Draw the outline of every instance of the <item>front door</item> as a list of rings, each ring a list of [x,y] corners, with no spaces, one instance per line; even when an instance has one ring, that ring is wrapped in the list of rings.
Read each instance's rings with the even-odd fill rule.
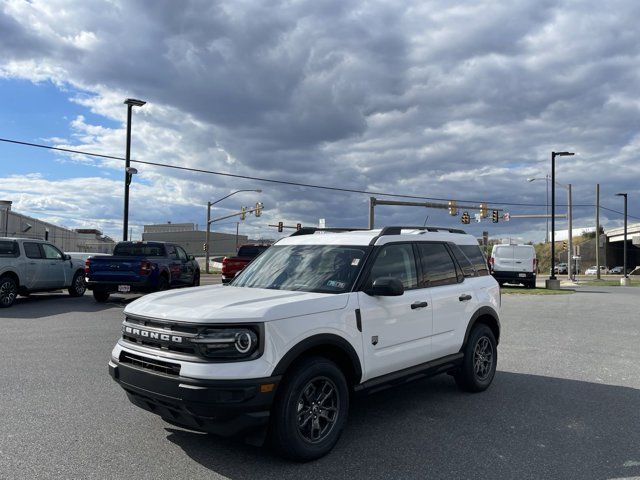
[[[176,245],[176,249],[181,265],[181,284],[188,285],[192,284],[195,271],[191,261],[190,262],[186,253],[182,247]]]
[[[432,316],[431,301],[428,289],[419,288],[416,261],[412,244],[408,243],[383,245],[378,251],[365,284],[364,291],[378,277],[395,277],[403,283],[405,290],[404,294],[399,296],[371,296],[363,292],[358,292],[358,298],[361,314],[365,372],[365,379],[369,379],[429,361],[431,346]]]
[[[65,261],[63,253],[52,245],[45,243],[41,244],[45,261],[45,265],[42,272],[43,278],[43,288],[61,288],[70,284],[70,279],[67,284],[67,277],[70,269],[68,261]]]

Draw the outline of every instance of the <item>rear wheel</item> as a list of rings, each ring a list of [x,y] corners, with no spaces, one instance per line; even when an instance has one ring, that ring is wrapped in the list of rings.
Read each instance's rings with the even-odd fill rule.
[[[18,292],[18,287],[15,280],[9,276],[5,276],[0,278],[0,307],[5,308],[12,306],[16,299]]]
[[[478,324],[472,330],[463,351],[464,354],[463,363],[460,371],[456,373],[455,378],[457,384],[462,390],[470,392],[478,392],[486,390],[490,385],[495,375],[497,360],[497,353],[495,337],[491,329],[486,324]]]
[[[70,296],[74,297],[78,297],[83,296],[86,290],[86,286],[83,272],[79,271],[74,275],[71,285],[68,290]]]
[[[344,375],[335,363],[323,357],[310,357],[301,361],[286,377],[279,390],[274,406],[271,427],[271,442],[273,447],[285,457],[299,461],[310,461],[326,455],[336,444],[346,423],[349,403],[349,389]]]
[[[107,291],[101,290],[93,290],[93,296],[97,303],[103,303],[105,302],[109,299],[110,295],[111,294]]]

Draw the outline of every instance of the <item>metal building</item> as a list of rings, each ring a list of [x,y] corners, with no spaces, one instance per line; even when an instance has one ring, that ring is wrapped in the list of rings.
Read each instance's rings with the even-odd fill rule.
[[[188,254],[196,256],[204,256],[205,253],[203,247],[206,240],[206,231],[198,230],[195,224],[191,223],[169,223],[161,224],[145,225],[142,236],[143,241],[160,241],[173,242],[179,244],[186,250]],[[248,242],[248,237],[245,235],[239,235],[216,232],[211,232],[209,241],[210,253],[211,257],[226,256],[231,256],[235,255],[238,246]]]

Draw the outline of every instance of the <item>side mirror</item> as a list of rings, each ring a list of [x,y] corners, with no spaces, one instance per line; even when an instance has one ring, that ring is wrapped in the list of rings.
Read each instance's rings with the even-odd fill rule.
[[[188,258],[190,261],[194,261],[195,260],[195,256],[193,255],[189,255]]]
[[[71,256],[68,254],[64,254],[64,260],[71,260]]]
[[[401,281],[394,277],[380,277],[374,280],[370,288],[365,291],[368,295],[375,296],[401,296],[404,292],[404,288]]]

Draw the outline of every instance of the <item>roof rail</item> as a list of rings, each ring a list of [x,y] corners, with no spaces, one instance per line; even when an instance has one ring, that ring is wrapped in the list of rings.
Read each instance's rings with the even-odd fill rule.
[[[420,230],[424,232],[444,232],[460,234],[467,234],[464,230],[456,228],[447,227],[429,226],[389,226],[383,228],[378,236],[374,237],[368,245],[374,245],[377,240],[381,237],[387,235],[400,235],[402,232],[402,230]]]
[[[313,234],[317,232],[331,232],[335,233],[355,231],[365,231],[369,229],[363,228],[342,228],[338,227],[332,228],[308,227],[302,227],[301,229],[296,231],[290,235],[290,237],[304,235],[308,235]]]

